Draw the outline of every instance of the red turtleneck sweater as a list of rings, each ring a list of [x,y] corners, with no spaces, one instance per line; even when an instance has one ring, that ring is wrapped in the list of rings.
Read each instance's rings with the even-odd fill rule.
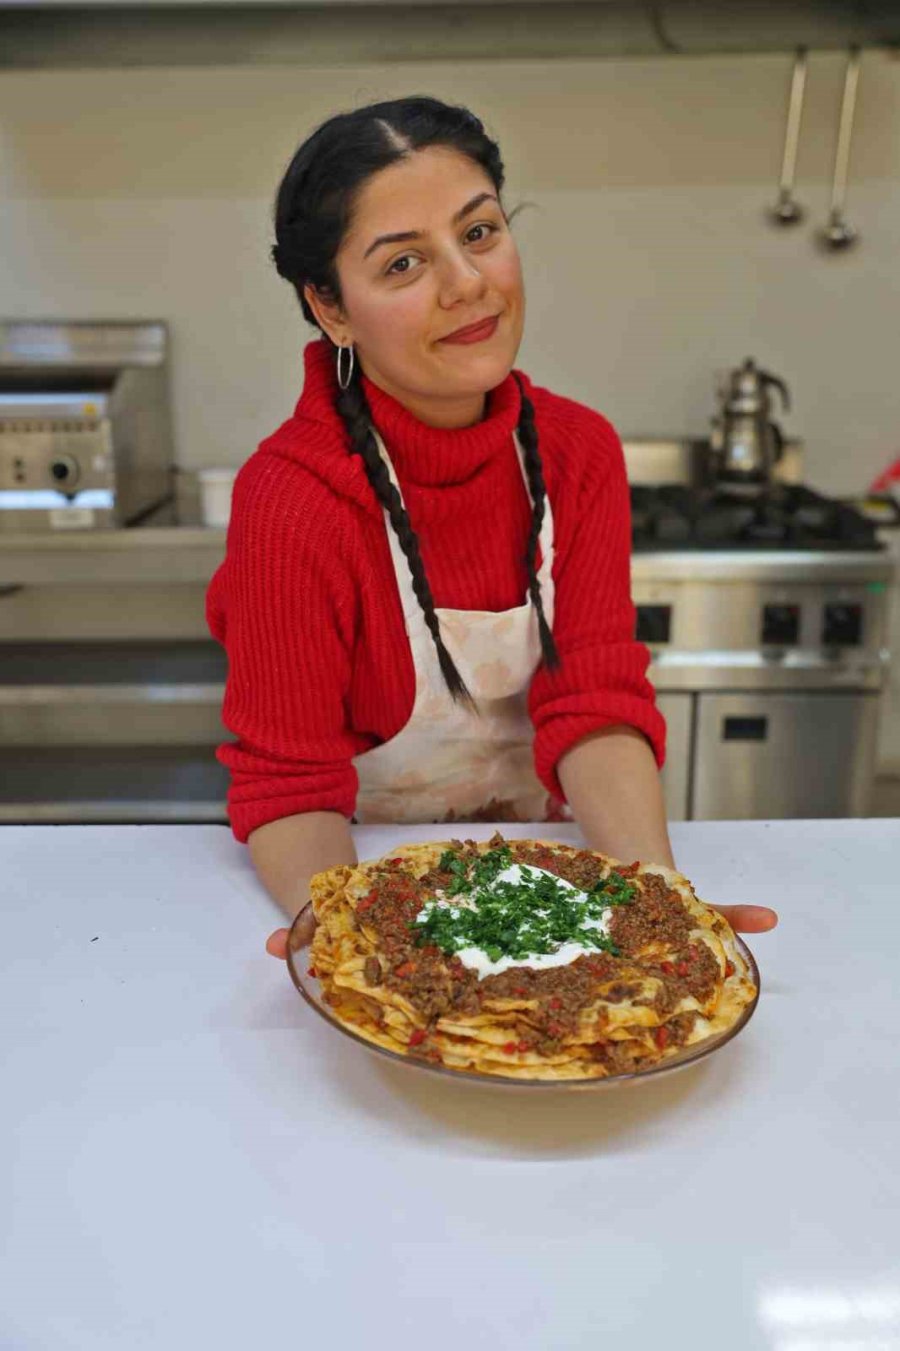
[[[238,740],[220,746],[217,757],[230,769],[229,812],[234,834],[242,841],[258,826],[291,814],[330,809],[352,817],[358,783],[352,758],[395,735],[409,719],[414,697],[414,673],[381,509],[335,409],[335,376],[330,346],[318,339],[305,348],[305,386],[293,414],[244,464],[235,484],[225,560],[210,583],[206,610],[211,633],[226,647],[229,667],[222,721]],[[613,427],[595,411],[536,386],[521,375],[534,406],[540,456],[554,517],[555,638],[562,664],[554,674],[538,668],[529,691],[536,771],[550,792],[564,798],[555,770],[560,756],[582,737],[604,726],[627,723],[645,732],[662,764],[665,728],[645,673],[649,653],[635,639],[629,579],[630,511],[621,445]],[[489,395],[484,420],[466,429],[435,430],[363,376],[365,393],[400,480],[436,606],[497,611],[522,605],[528,591],[524,556],[531,515],[512,436],[519,414],[519,389],[511,375]]]

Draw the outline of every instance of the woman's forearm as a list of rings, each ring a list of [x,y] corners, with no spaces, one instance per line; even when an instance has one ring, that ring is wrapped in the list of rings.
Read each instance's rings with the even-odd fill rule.
[[[628,726],[615,726],[600,730],[577,743],[558,762],[558,776],[571,809],[590,847],[625,862],[638,860],[675,866],[668,834],[662,788],[653,752],[643,734]]]
[[[248,846],[255,869],[264,886],[292,922],[309,898],[309,880],[316,873],[339,865],[356,863],[357,857],[348,822],[342,814],[331,812],[311,812],[282,818],[257,828],[248,838]]]

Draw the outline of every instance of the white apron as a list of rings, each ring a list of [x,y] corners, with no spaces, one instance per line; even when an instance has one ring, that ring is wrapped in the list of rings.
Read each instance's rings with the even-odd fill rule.
[[[572,819],[568,808],[546,790],[535,774],[533,763],[533,729],[527,710],[528,687],[542,656],[536,614],[530,602],[502,612],[435,608],[443,641],[477,705],[478,713],[454,702],[444,682],[433,641],[413,589],[408,563],[385,511],[385,521],[415,672],[415,701],[409,721],[392,739],[355,758],[360,784],[354,821],[361,823],[437,823],[457,821],[539,821]],[[547,624],[552,625],[554,609],[553,563],[553,518],[547,499],[540,537],[541,565],[538,574]],[[399,482],[380,436],[375,432],[378,448],[399,493]],[[531,500],[520,442],[514,433],[520,468]]]

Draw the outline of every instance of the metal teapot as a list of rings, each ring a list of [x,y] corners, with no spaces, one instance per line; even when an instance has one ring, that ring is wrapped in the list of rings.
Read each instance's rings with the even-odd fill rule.
[[[720,414],[712,420],[713,430],[709,444],[714,453],[713,474],[720,485],[747,495],[754,495],[765,490],[771,482],[773,468],[783,453],[784,440],[780,427],[771,418],[772,405],[769,388],[778,389],[785,412],[790,409],[790,396],[786,384],[779,378],[758,368],[752,358],[747,358],[742,366],[731,371],[718,391],[721,404]]]

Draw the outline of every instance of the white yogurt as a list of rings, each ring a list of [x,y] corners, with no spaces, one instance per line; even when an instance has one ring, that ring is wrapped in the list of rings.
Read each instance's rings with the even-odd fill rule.
[[[466,967],[476,971],[480,978],[500,973],[515,967],[526,967],[537,970],[570,964],[586,953],[596,953],[598,949],[585,946],[577,941],[568,941],[550,953],[530,955],[526,958],[503,956],[493,962],[483,949],[475,947],[461,949],[455,954]],[[543,876],[551,876],[557,884],[574,897],[587,901],[587,893],[573,884],[551,872],[528,865],[512,864],[497,875],[496,879],[479,890],[490,893],[498,883],[536,882]],[[416,916],[416,921],[423,920],[432,906],[448,907],[456,918],[461,908],[478,908],[472,897],[455,896],[448,898],[442,893],[437,893],[434,900],[428,902]],[[599,918],[586,918],[582,926],[607,934],[613,910],[607,907]]]

